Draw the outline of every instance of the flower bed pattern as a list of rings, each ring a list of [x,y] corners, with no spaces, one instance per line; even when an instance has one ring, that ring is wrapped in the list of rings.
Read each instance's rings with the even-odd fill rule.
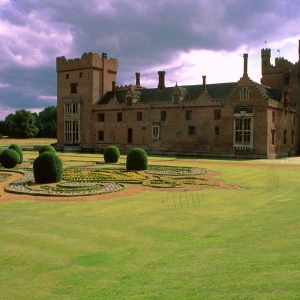
[[[63,180],[60,183],[47,185],[35,185],[32,167],[32,163],[28,162],[8,172],[18,172],[24,174],[23,178],[17,180],[5,187],[6,192],[37,195],[66,196],[77,196],[101,194],[119,191],[125,188],[123,184],[141,184],[146,187],[161,188],[182,188],[188,185],[199,186],[218,186],[218,184],[210,182],[211,181],[200,176],[205,174],[205,170],[198,168],[159,166],[149,166],[148,171],[126,171],[125,166],[118,165],[116,167],[104,165],[97,167],[95,165],[78,167],[69,167],[64,170]],[[2,168],[2,171],[8,171]]]

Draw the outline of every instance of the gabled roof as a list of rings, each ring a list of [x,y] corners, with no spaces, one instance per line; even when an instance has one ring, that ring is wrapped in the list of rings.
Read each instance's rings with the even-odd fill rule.
[[[280,101],[282,96],[282,89],[279,89],[271,88],[267,86],[254,82],[254,84],[261,92],[264,95],[268,98],[273,100]]]
[[[172,101],[172,95],[175,87],[167,87],[161,90],[157,88],[143,89],[137,92],[134,92],[134,97],[138,99],[137,102],[143,103],[160,102],[167,102]],[[235,87],[238,83],[221,83],[217,84],[206,84],[206,91],[211,100],[220,100],[226,98]],[[183,101],[194,101],[198,99],[203,92],[203,85],[189,85],[179,87],[184,94]],[[112,92],[108,91],[95,105],[104,105],[108,103],[112,96]],[[127,95],[127,90],[123,90],[121,91],[117,91],[116,94],[117,100],[120,104],[125,103],[126,93]]]

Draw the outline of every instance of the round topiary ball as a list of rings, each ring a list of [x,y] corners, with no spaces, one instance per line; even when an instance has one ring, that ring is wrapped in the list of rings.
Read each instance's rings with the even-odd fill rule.
[[[20,157],[20,161],[17,163],[21,164],[23,161],[23,153],[21,147],[16,144],[11,144],[8,148],[8,149],[12,149],[16,151],[19,155]]]
[[[61,180],[63,176],[63,166],[62,161],[56,154],[52,152],[47,151],[41,154],[34,160],[33,167],[35,182],[38,183],[42,184],[47,183],[53,183],[61,181]]]
[[[119,156],[120,158],[120,153],[119,149],[115,146],[108,146],[104,151],[104,159],[106,163],[114,163],[118,162]]]
[[[148,158],[146,153],[143,149],[139,148],[132,148],[129,152],[127,156],[126,163],[126,169],[129,170],[147,170],[148,168]]]
[[[0,162],[3,167],[8,169],[13,168],[18,164],[20,160],[20,156],[15,150],[11,149],[7,149],[2,152],[0,156]]]
[[[55,148],[50,145],[44,145],[44,147],[43,145],[39,151],[39,154],[41,154],[47,151],[49,151],[53,153],[57,153],[56,152]]]

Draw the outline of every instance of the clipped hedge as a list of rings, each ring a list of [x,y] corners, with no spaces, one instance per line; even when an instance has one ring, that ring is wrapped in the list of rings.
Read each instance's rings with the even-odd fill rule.
[[[148,168],[148,158],[146,153],[143,149],[139,148],[132,148],[129,152],[127,156],[126,163],[126,169],[129,170],[137,170],[135,171],[143,170],[147,170]]]
[[[22,150],[19,145],[15,144],[11,144],[8,148],[8,149],[12,149],[16,151],[18,153],[20,157],[20,161],[17,163],[21,164],[23,161],[23,154]]]
[[[119,156],[120,158],[120,153],[119,149],[115,146],[108,146],[104,151],[104,159],[106,163],[114,163],[118,162]]]
[[[20,155],[15,150],[11,149],[6,149],[8,150],[4,150],[0,155],[0,162],[3,167],[8,169],[13,168],[19,163],[20,159]]]
[[[56,154],[52,152],[46,151],[41,154],[34,160],[33,167],[35,182],[40,184],[49,183],[55,183],[61,181],[63,176],[63,166],[62,161]]]
[[[55,148],[50,145],[44,145],[44,147],[43,145],[39,151],[39,154],[41,154],[47,151],[49,151],[53,153],[57,153],[56,152]]]

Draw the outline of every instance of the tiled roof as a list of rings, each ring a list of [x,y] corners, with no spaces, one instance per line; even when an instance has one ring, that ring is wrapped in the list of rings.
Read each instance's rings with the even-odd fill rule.
[[[167,87],[161,90],[157,88],[143,89],[138,92],[134,92],[134,96],[138,98],[138,102],[142,103],[161,102],[167,102],[172,100],[172,94],[175,87]],[[213,100],[218,100],[226,98],[230,93],[236,85],[238,83],[223,83],[219,84],[206,84],[206,90],[209,96]],[[203,91],[203,85],[190,85],[188,86],[181,86],[180,89],[185,95],[183,101],[193,101],[198,99]],[[112,96],[112,92],[108,91],[95,105],[102,105],[108,103]],[[127,92],[126,90],[116,91],[116,96],[119,103],[125,103],[125,99]]]
[[[282,89],[276,89],[268,87],[264,85],[258,83],[254,83],[260,90],[264,95],[270,99],[280,101],[282,94]]]
[[[166,102],[172,101],[172,94],[175,87],[167,87],[161,90],[157,88],[142,89],[138,91],[134,91],[133,94],[139,103]],[[235,82],[230,83],[206,84],[206,91],[211,100],[221,100],[229,96],[229,95],[237,85],[238,84]],[[198,99],[203,91],[203,85],[190,85],[179,87],[181,91],[185,94],[183,101],[194,101]],[[254,82],[254,84],[261,92],[265,96],[270,99],[280,101],[282,93],[282,89],[274,89],[258,83]],[[100,105],[107,104],[112,97],[112,92],[108,91],[95,105]],[[125,103],[125,98],[128,90],[123,90],[121,91],[117,91],[116,94],[117,100],[120,104]]]

